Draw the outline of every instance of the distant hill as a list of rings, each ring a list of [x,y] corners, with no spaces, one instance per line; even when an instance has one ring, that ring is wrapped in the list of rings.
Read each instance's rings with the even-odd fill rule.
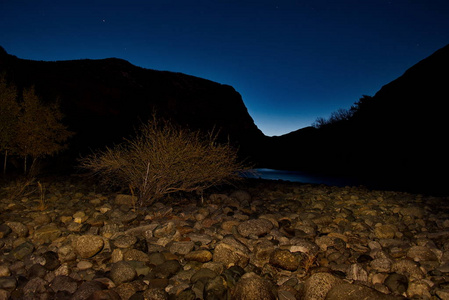
[[[449,134],[448,114],[449,92],[449,44],[410,68],[401,76],[383,87],[372,97],[365,97],[357,106],[356,113],[348,120],[319,128],[305,128],[277,138],[272,138],[271,152],[267,164],[274,167],[317,171],[340,175],[349,175],[367,178],[371,182],[375,181],[384,186],[411,188],[424,191],[449,191],[449,157],[446,144]]]
[[[220,130],[222,140],[227,140],[240,149],[241,156],[261,167],[307,171],[342,176],[355,176],[383,188],[449,193],[449,159],[447,153],[448,121],[449,44],[410,68],[399,78],[384,86],[372,97],[366,97],[359,103],[353,116],[348,120],[319,128],[309,127],[278,137],[266,137],[255,125],[245,106],[239,93],[229,86],[185,74],[140,68],[120,59],[82,60],[49,62],[25,60],[9,54],[0,46],[0,72],[5,72],[8,78],[21,88],[35,85],[37,94],[48,100],[59,99],[62,111],[66,115],[65,122],[76,135],[72,140],[69,153],[73,163],[73,158],[97,148],[120,142],[123,137],[128,137],[141,122],[145,122],[155,110],[160,117],[171,119],[181,125],[207,132],[214,128]]]
[[[146,122],[154,110],[159,117],[170,119],[183,126],[208,132],[214,129],[220,132],[221,139],[228,140],[241,150],[242,156],[250,156],[265,137],[254,123],[245,106],[239,93],[230,86],[179,73],[151,70],[135,66],[124,60],[113,58],[97,60],[82,60],[49,62],[26,60],[10,55],[0,46],[0,72],[6,72],[8,80],[12,81],[21,88],[35,85],[37,95],[49,100],[59,99],[62,110],[66,117],[64,121],[75,134],[70,147],[72,155],[85,154],[96,148],[122,141],[122,137],[128,137],[142,122]]]

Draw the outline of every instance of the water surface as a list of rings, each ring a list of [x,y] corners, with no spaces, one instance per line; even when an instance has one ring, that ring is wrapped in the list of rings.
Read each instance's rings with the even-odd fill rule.
[[[270,180],[281,180],[286,181],[306,183],[319,184],[324,184],[332,186],[356,186],[361,184],[359,181],[353,178],[325,176],[301,171],[275,170],[277,169],[258,168],[260,169],[254,169],[244,175],[245,177],[252,178],[258,178]]]

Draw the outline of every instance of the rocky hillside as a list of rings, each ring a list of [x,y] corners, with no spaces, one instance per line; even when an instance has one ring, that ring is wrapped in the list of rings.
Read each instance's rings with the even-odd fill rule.
[[[264,136],[254,123],[245,106],[239,93],[230,86],[183,74],[140,68],[120,59],[84,60],[49,62],[25,60],[8,54],[0,48],[0,73],[6,72],[7,78],[20,87],[35,85],[37,93],[44,99],[51,101],[59,99],[62,110],[66,117],[65,122],[76,135],[72,142],[71,149],[73,153],[85,153],[89,149],[112,144],[133,133],[135,128],[145,121],[156,111],[157,115],[173,120],[181,125],[208,132],[213,129],[219,130],[223,139],[230,139],[245,155],[249,155]]]
[[[365,97],[357,104],[355,114],[348,120],[319,128],[307,128],[273,139],[268,164],[277,168],[306,169],[337,174],[347,174],[365,177],[384,185],[394,187],[415,187],[430,191],[446,189],[446,173],[449,166],[449,160],[444,146],[448,132],[447,113],[447,102],[449,98],[449,92],[447,88],[449,63],[449,44],[412,67],[397,79],[386,85],[372,97]]]

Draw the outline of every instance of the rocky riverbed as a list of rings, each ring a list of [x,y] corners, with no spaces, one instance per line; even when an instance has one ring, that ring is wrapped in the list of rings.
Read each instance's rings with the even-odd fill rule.
[[[368,190],[362,187],[342,187],[256,180],[247,181],[234,188],[217,189],[202,197],[192,195],[172,197],[149,207],[132,207],[133,199],[130,195],[100,191],[93,185],[81,180],[60,179],[45,182],[35,193],[11,199],[12,187],[4,188],[0,202],[0,299],[257,299],[399,299],[403,297],[417,299],[449,299],[449,199],[395,192]]]

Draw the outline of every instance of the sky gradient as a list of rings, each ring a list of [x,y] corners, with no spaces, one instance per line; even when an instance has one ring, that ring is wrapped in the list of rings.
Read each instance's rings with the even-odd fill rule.
[[[243,100],[256,124],[266,135],[280,135],[310,125],[319,117],[326,117],[339,108],[348,108],[363,95],[373,96],[381,87],[400,76],[410,67],[449,43],[449,0],[422,0],[288,1],[265,1],[227,0],[187,1],[183,0],[145,1],[128,0],[88,1],[0,0],[0,44],[7,52],[20,58],[49,61],[79,59],[122,58],[138,66],[151,69],[180,72],[231,85],[242,95]]]

